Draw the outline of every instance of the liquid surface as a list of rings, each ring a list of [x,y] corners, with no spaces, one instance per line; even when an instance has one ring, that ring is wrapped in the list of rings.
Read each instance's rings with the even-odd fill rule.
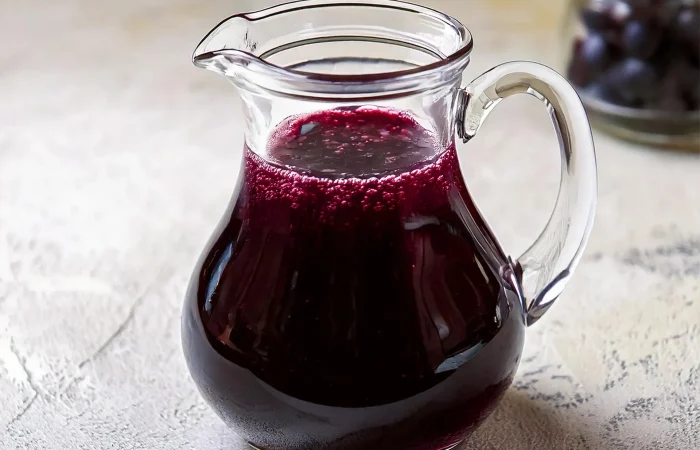
[[[332,110],[290,119],[279,127],[270,141],[265,159],[246,149],[244,175],[227,217],[203,257],[191,284],[183,318],[183,341],[190,370],[201,391],[222,418],[247,440],[262,449],[445,449],[462,440],[483,419],[509,384],[522,349],[523,320],[519,298],[503,287],[498,270],[507,263],[465,189],[454,148],[439,149],[432,135],[405,114],[373,108]]]
[[[325,111],[307,115],[301,121],[297,116],[286,120],[273,133],[267,149],[269,159],[274,163],[290,167],[295,171],[323,178],[363,178],[403,172],[408,168],[430,160],[443,150],[436,146],[434,137],[407,115],[399,112],[372,107],[334,109],[332,115]]]

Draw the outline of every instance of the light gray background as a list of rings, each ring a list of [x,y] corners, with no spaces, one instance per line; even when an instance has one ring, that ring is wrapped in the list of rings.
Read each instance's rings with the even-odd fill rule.
[[[190,53],[204,33],[226,15],[254,7],[252,1],[147,0],[143,1],[5,0],[0,3],[0,239],[0,449],[243,449],[242,444],[202,402],[187,374],[179,345],[179,309],[191,268],[227,202],[238,171],[243,123],[235,91],[222,79],[191,67]],[[463,449],[700,449],[700,159],[697,155],[656,152],[596,135],[600,172],[600,195],[597,221],[586,256],[560,302],[529,333],[524,360],[515,383],[500,407]],[[506,248],[517,256],[539,232],[553,203],[559,169],[556,142],[544,108],[531,98],[507,100],[461,154],[470,189]],[[547,0],[449,1],[424,2],[455,15],[471,28],[477,40],[467,80],[496,63],[519,57],[559,65],[557,31],[564,4]]]

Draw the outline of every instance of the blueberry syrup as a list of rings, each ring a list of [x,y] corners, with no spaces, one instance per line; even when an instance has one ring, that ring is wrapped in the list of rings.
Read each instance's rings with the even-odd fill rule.
[[[520,300],[501,278],[500,270],[508,264],[466,190],[453,145],[441,148],[433,135],[407,114],[370,107],[324,111],[288,119],[277,128],[261,156],[246,147],[244,170],[230,208],[202,257],[190,285],[183,317],[183,342],[190,371],[201,392],[218,414],[247,441],[260,449],[443,450],[461,442],[484,419],[510,384],[523,344],[524,323]]]

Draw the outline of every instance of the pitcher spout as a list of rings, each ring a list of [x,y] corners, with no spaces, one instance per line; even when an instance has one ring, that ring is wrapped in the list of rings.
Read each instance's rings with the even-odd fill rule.
[[[260,60],[254,53],[259,45],[253,38],[251,29],[254,22],[242,15],[236,15],[226,19],[213,28],[202,40],[196,48],[192,57],[193,64],[197,67],[209,70],[224,76],[235,76],[238,70],[247,66],[252,62]]]

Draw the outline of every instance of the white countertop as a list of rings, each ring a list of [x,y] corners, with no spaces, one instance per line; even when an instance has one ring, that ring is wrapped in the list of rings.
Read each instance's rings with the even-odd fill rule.
[[[241,147],[242,124],[236,92],[222,79],[190,66],[191,51],[205,32],[228,14],[251,8],[252,1],[155,0],[111,2],[26,0],[0,5],[0,167],[0,449],[244,449],[242,444],[202,401],[188,375],[180,349],[179,318],[184,289],[197,256],[226,206],[237,173]],[[700,449],[700,155],[659,152],[596,135],[600,175],[600,196],[596,223],[589,247],[568,289],[546,317],[529,330],[524,359],[514,384],[497,410],[462,449]],[[557,144],[545,109],[532,98],[505,101],[461,153],[469,187],[507,250],[518,256],[538,234],[554,201],[559,168]],[[550,1],[443,1],[426,2],[459,17],[475,34],[475,49],[467,80],[500,61],[518,58],[557,64],[557,20],[564,6]]]

